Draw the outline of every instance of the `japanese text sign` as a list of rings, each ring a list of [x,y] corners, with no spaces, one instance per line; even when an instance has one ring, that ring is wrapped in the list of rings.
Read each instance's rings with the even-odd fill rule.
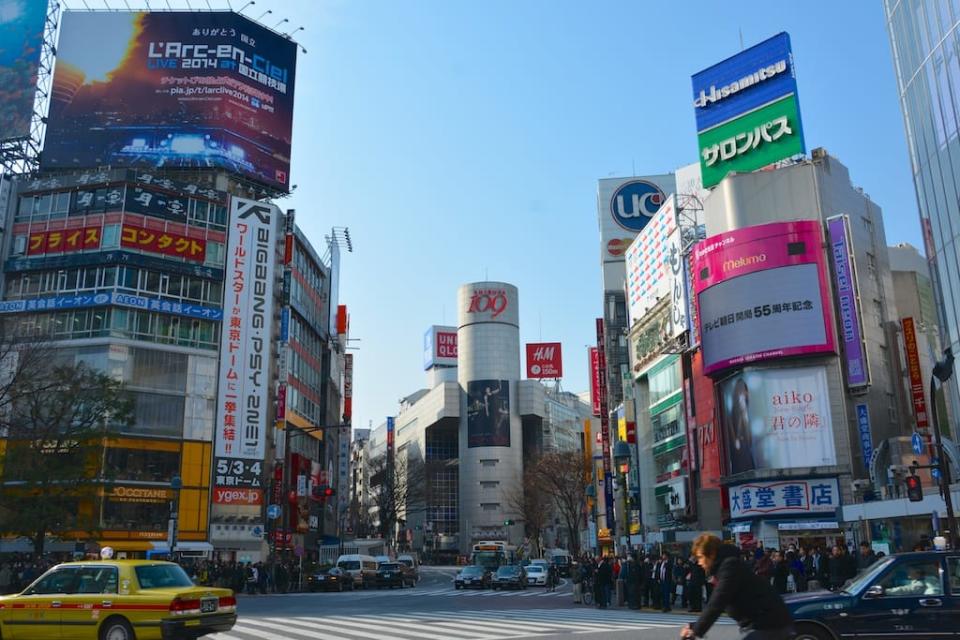
[[[760,517],[769,514],[785,515],[794,514],[834,513],[840,506],[840,493],[836,478],[825,479],[766,482],[757,482],[730,487],[730,518]]]
[[[31,256],[58,253],[62,253],[100,248],[101,239],[101,227],[84,227],[82,228],[75,228],[34,232],[29,235],[26,254]]]
[[[122,225],[121,236],[121,246],[185,259],[200,262],[205,260],[206,241],[202,239],[192,238],[169,232],[146,228],[126,223]]]

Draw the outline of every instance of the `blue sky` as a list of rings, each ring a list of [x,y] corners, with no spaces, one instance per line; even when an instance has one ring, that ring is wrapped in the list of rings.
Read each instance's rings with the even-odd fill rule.
[[[299,189],[280,206],[297,208],[297,220],[319,248],[331,226],[349,226],[356,251],[343,259],[340,301],[349,304],[355,339],[354,425],[376,424],[396,412],[398,399],[424,386],[421,337],[430,324],[456,323],[455,292],[460,284],[489,277],[517,284],[520,294],[521,341],[562,341],[564,349],[565,389],[578,392],[588,386],[585,345],[592,343],[601,298],[595,182],[602,177],[666,172],[698,159],[689,75],[740,51],[740,32],[747,47],[785,29],[791,34],[798,74],[799,94],[808,150],[822,145],[850,168],[851,178],[883,208],[888,242],[922,244],[881,0],[778,2],[695,2],[524,0],[445,1],[259,0],[244,12],[255,19],[270,8],[263,22],[287,31],[303,26],[296,36],[309,53],[299,56],[291,181]]]

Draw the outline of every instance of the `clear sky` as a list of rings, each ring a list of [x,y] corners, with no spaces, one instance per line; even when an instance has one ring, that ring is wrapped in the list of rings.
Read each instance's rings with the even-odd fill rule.
[[[430,324],[456,323],[456,291],[459,284],[487,278],[515,283],[520,293],[521,341],[562,341],[564,349],[565,389],[578,392],[588,386],[586,346],[594,340],[593,319],[600,314],[601,291],[596,214],[597,178],[666,172],[697,160],[690,74],[740,51],[740,33],[747,47],[785,29],[791,35],[798,76],[800,104],[808,150],[823,146],[850,168],[852,180],[883,208],[888,243],[907,242],[923,247],[881,0],[845,0],[790,2],[491,0],[433,0],[389,1],[259,0],[244,13],[273,26],[286,17],[282,30],[305,27],[295,36],[309,52],[298,60],[291,182],[299,187],[281,206],[297,208],[297,219],[319,250],[331,226],[349,226],[356,250],[342,259],[341,302],[349,305],[355,351],[354,426],[376,425],[397,411],[397,400],[424,386],[421,337]]]

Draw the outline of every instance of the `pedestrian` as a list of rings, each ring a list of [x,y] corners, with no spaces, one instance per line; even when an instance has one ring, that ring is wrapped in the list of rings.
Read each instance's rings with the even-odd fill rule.
[[[771,555],[771,570],[772,584],[775,590],[778,594],[783,595],[787,593],[787,589],[789,573],[789,568],[784,559],[780,551],[774,551]]]
[[[834,591],[841,590],[848,579],[852,578],[851,571],[855,574],[855,560],[852,566],[850,560],[852,560],[846,553],[846,549],[845,545],[834,545],[829,563],[829,588]]]
[[[247,593],[251,595],[256,595],[259,579],[259,575],[258,568],[248,562],[245,573],[246,581]]]
[[[652,596],[651,592],[652,586],[652,581],[653,565],[649,556],[644,555],[642,563],[640,567],[640,607],[644,608],[652,606]]]
[[[553,593],[556,589],[557,579],[557,570],[555,565],[552,563],[548,565],[547,576],[547,590]]]
[[[609,558],[605,557],[602,561],[597,572],[597,582],[600,589],[599,608],[604,609],[608,607],[610,603],[611,593],[613,585],[613,571],[612,564]]]
[[[703,534],[694,541],[693,551],[698,563],[705,572],[717,579],[717,584],[709,601],[695,623],[682,628],[680,635],[683,640],[704,637],[721,614],[725,612],[738,623],[744,635],[743,640],[788,640],[793,634],[791,615],[780,596],[776,594],[767,579],[753,573],[742,559],[736,547],[723,544],[718,537],[708,534]]]
[[[703,605],[703,590],[706,579],[706,575],[704,570],[697,562],[695,557],[691,556],[688,583],[688,594],[689,612],[701,612]]]
[[[859,544],[860,552],[857,558],[857,566],[858,572],[863,572],[877,561],[876,553],[872,550],[871,546],[868,542],[864,541]]]
[[[674,591],[676,596],[679,596],[681,609],[687,607],[686,577],[687,573],[687,569],[682,558],[677,558],[674,567],[673,576],[674,574]],[[676,604],[676,597],[674,597],[673,603]]]
[[[628,560],[628,566],[629,570],[628,577],[627,591],[629,595],[628,604],[631,609],[639,609],[641,605],[642,591],[644,586],[643,573],[644,569],[639,557],[636,553]]]
[[[675,592],[673,574],[674,564],[668,554],[664,553],[661,558],[660,573],[659,577],[660,583],[662,612],[669,612],[672,608],[671,606]]]

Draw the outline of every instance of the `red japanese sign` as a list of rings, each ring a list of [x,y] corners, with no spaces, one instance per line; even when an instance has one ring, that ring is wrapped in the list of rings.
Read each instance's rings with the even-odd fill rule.
[[[214,487],[213,502],[217,504],[252,505],[263,505],[263,491],[259,489],[223,487]]]
[[[590,389],[592,412],[593,416],[599,416],[601,408],[600,406],[599,389],[600,376],[599,357],[598,349],[592,346],[589,350],[589,356],[591,372],[591,382]]]
[[[188,237],[173,233],[150,229],[129,224],[123,224],[121,238],[121,246],[201,262],[205,261],[205,254],[206,244],[205,240]]]
[[[343,416],[345,421],[349,422],[352,416],[352,395],[353,373],[353,354],[344,354],[344,405]]]
[[[101,239],[101,227],[86,227],[82,228],[55,230],[31,233],[28,240],[27,255],[41,255],[51,253],[71,252],[89,249],[96,249],[100,247]]]
[[[908,317],[901,320],[904,339],[905,352],[910,380],[910,387],[917,428],[920,433],[927,435],[929,427],[924,389],[924,385],[920,363],[914,321],[912,317]]]
[[[532,379],[554,379],[562,377],[562,354],[561,343],[531,343],[526,345],[526,356],[527,378]]]

